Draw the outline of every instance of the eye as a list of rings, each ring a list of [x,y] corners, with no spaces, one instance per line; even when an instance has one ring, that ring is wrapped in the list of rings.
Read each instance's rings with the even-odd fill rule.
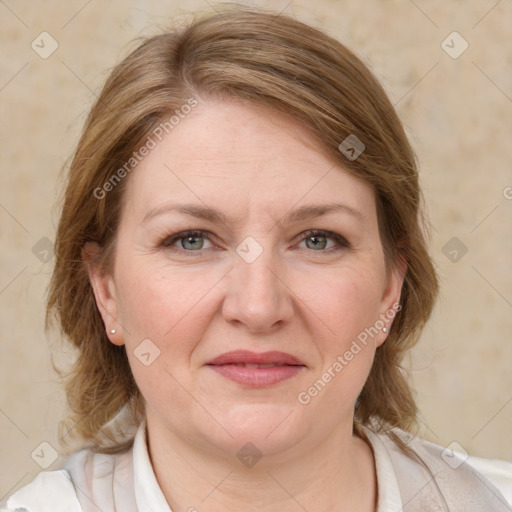
[[[301,234],[300,243],[305,242],[306,248],[318,252],[334,252],[345,249],[346,250],[351,248],[350,243],[342,236],[334,232],[322,230],[309,230]],[[191,230],[174,234],[165,238],[161,244],[162,247],[190,254],[199,252],[203,249],[208,249],[213,247],[205,246],[205,240],[212,244],[210,237],[208,232],[200,230]],[[329,239],[332,243],[329,247]]]
[[[342,236],[333,232],[322,230],[309,230],[302,234],[301,242],[306,242],[306,248],[319,252],[326,252],[337,251],[343,249],[350,249],[351,247],[348,241]],[[334,245],[332,245],[325,250],[328,244],[328,239],[334,241]]]
[[[167,247],[175,246],[178,250],[181,249],[187,252],[195,252],[205,248],[204,245],[204,240],[208,240],[211,244],[206,232],[199,230],[195,230],[191,231],[181,232],[168,237],[162,242],[162,246]]]

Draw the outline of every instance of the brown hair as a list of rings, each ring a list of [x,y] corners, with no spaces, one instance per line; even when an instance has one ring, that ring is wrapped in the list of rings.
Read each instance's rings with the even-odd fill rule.
[[[193,98],[218,96],[237,99],[285,113],[309,129],[335,162],[373,186],[376,196],[380,233],[389,269],[402,259],[407,265],[401,297],[401,306],[386,341],[377,351],[371,372],[356,404],[356,424],[411,429],[418,411],[401,364],[405,353],[416,343],[433,307],[438,288],[436,274],[426,249],[421,198],[415,157],[392,105],[375,77],[355,55],[339,42],[322,32],[286,15],[245,8],[228,8],[217,14],[198,17],[186,26],[147,39],[113,69],[89,114],[70,167],[55,247],[56,262],[50,286],[47,314],[48,326],[55,315],[63,333],[77,350],[77,357],[66,377],[66,389],[73,420],[72,435],[100,451],[116,451],[128,445],[120,438],[127,424],[116,431],[109,423],[126,405],[136,426],[144,416],[144,402],[132,375],[124,347],[115,346],[108,340],[81,255],[85,243],[93,240],[103,247],[101,263],[107,272],[111,268],[124,190],[129,176],[119,181],[98,199],[98,192],[134,154],[156,127]],[[359,157],[351,160],[338,147],[350,135],[355,135],[366,147]]]

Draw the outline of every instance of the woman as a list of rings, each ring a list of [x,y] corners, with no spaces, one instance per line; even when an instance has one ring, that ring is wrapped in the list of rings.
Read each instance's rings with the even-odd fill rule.
[[[435,302],[438,285],[423,235],[417,170],[414,155],[392,106],[374,76],[347,48],[321,32],[284,15],[235,9],[200,19],[185,28],[150,38],[114,69],[89,116],[70,169],[56,246],[56,261],[48,304],[48,319],[54,315],[79,354],[66,386],[73,417],[68,433],[87,445],[69,456],[63,469],[44,472],[8,500],[4,510],[149,511],[287,510],[372,512],[440,510],[482,512],[511,510],[512,465],[506,462],[468,459],[413,436],[416,405],[400,363],[416,342]]]

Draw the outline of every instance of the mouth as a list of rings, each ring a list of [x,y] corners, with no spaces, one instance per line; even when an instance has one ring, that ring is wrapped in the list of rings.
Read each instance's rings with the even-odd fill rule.
[[[225,353],[208,362],[207,365],[236,365],[277,366],[281,365],[298,366],[305,366],[301,360],[291,354],[277,351],[270,351],[261,353],[257,353],[246,350],[238,350]]]
[[[277,363],[260,364],[244,363],[229,363],[221,366],[226,366],[228,365],[247,368],[257,368],[262,369],[269,368],[273,368],[277,366],[283,366]]]
[[[255,388],[272,386],[291,378],[295,376],[307,367],[293,355],[281,352],[274,352],[256,353],[248,351],[234,351],[222,355],[210,361],[207,365],[223,377],[243,386]]]

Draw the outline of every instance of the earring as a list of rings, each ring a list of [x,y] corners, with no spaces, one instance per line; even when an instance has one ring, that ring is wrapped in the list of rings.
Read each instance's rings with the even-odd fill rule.
[[[111,334],[115,334],[116,333],[116,329],[111,329],[110,332]]]
[[[386,333],[388,332],[388,329],[385,327],[383,327],[382,330],[385,334]]]

